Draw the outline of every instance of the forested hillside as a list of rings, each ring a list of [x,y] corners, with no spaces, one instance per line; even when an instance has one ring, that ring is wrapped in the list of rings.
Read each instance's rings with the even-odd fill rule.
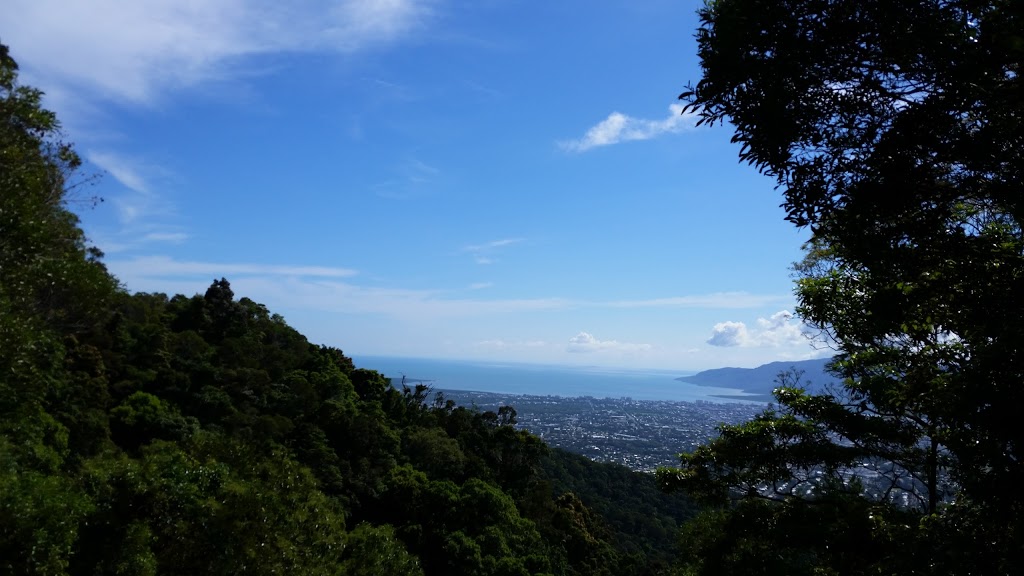
[[[234,295],[227,280],[216,280],[203,295],[131,294],[104,269],[101,253],[90,247],[67,204],[80,179],[78,158],[70,146],[61,142],[55,116],[40,108],[40,92],[17,84],[17,66],[0,46],[0,515],[0,572],[11,574],[587,574],[652,574],[666,567],[676,525],[691,514],[685,499],[658,494],[650,477],[551,450],[537,437],[516,429],[513,407],[483,413],[462,407],[420,386],[396,390],[382,374],[356,365],[338,349],[314,345],[261,304]],[[605,480],[598,485],[578,483],[579,477]]]

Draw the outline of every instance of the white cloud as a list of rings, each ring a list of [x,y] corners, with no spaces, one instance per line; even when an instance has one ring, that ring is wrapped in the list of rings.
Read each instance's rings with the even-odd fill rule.
[[[477,282],[469,285],[467,289],[474,290],[480,290],[494,286],[492,282]]]
[[[727,347],[786,347],[807,344],[808,340],[802,324],[788,311],[784,310],[778,312],[767,318],[760,318],[756,320],[757,327],[752,329],[742,322],[728,321],[716,324],[713,328],[712,335],[706,342],[712,346]]]
[[[712,336],[707,341],[708,344],[715,346],[727,347],[738,346],[746,346],[751,341],[749,333],[745,324],[741,322],[725,321],[714,326]]]
[[[761,318],[757,319],[758,329],[756,333],[762,346],[769,346],[774,347],[791,345],[797,343],[806,344],[808,341],[801,324],[798,320],[794,323],[794,315],[788,311],[784,310],[774,314],[767,319]]]
[[[611,113],[608,117],[589,129],[582,138],[560,142],[560,146],[566,151],[581,152],[598,147],[611,145],[627,141],[647,140],[666,134],[680,132],[694,128],[697,116],[692,112],[683,113],[683,105],[673,103],[669,107],[669,116],[661,120],[652,120],[636,118],[617,112]]]
[[[568,341],[567,352],[580,353],[589,353],[599,351],[612,351],[631,352],[649,350],[653,347],[649,344],[640,344],[619,342],[615,340],[601,341],[589,333],[582,331]]]
[[[183,87],[228,76],[227,68],[242,57],[270,53],[312,51],[356,52],[376,45],[401,40],[422,25],[432,12],[428,0],[301,0],[286,2],[270,0],[226,0],[195,2],[176,0],[95,0],[88,2],[71,2],[59,0],[7,0],[0,9],[0,19],[5,22],[4,41],[15,47],[15,56],[30,73],[31,80],[45,88],[69,87],[125,101],[150,102],[163,90]]]

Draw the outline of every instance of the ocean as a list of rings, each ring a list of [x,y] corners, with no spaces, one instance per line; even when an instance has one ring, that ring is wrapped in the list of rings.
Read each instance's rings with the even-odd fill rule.
[[[473,361],[461,361],[379,356],[356,356],[352,358],[358,367],[377,370],[398,384],[404,376],[409,385],[422,380],[434,388],[450,390],[467,390],[507,394],[546,395],[568,397],[591,396],[597,398],[614,398],[629,397],[635,400],[647,400],[737,402],[745,394],[739,389],[699,386],[674,380],[689,373],[658,370],[615,369],[600,367],[543,365]]]

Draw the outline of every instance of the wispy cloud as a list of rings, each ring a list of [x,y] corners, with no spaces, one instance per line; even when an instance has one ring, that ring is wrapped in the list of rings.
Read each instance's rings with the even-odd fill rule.
[[[564,309],[572,306],[568,300],[557,298],[479,299],[453,297],[453,292],[445,290],[420,290],[362,285],[346,280],[358,274],[355,270],[320,266],[287,266],[246,263],[218,263],[176,260],[168,257],[140,257],[107,261],[109,269],[132,290],[147,291],[177,290],[183,293],[202,292],[214,277],[226,277],[244,293],[255,299],[277,306],[336,313],[365,314],[378,314],[405,320],[462,317],[475,317],[540,310]]]
[[[569,339],[566,350],[575,353],[589,353],[601,351],[608,351],[631,352],[644,351],[652,349],[651,344],[644,344],[621,342],[614,340],[600,340],[589,333],[582,331],[575,336]]]
[[[495,99],[504,96],[502,92],[498,90],[471,80],[466,79],[462,82],[468,89],[489,99]]]
[[[785,347],[799,345],[808,343],[808,337],[802,324],[788,311],[782,310],[767,318],[758,318],[755,327],[750,329],[744,322],[728,321],[716,324],[713,328],[712,335],[706,342],[712,346],[727,347]]]
[[[137,163],[121,155],[111,152],[89,151],[85,156],[91,163],[108,173],[123,186],[137,193],[150,194],[150,188],[146,178],[142,175],[142,171]]]
[[[416,158],[412,158],[403,162],[394,169],[394,176],[390,179],[376,184],[373,188],[375,194],[383,198],[400,200],[420,196],[429,192],[441,174],[440,169]]]
[[[124,187],[123,191],[115,193],[109,200],[117,208],[122,226],[138,226],[142,220],[145,225],[151,225],[150,219],[164,219],[175,212],[173,206],[160,194],[154,190],[153,182],[168,178],[169,171],[152,163],[133,157],[108,150],[102,151],[91,150],[86,153],[86,158],[95,166],[107,174]]]
[[[524,242],[525,238],[506,238],[488,242],[481,244],[463,246],[463,251],[472,252],[479,252],[520,243]]]
[[[428,0],[300,0],[288,3],[269,0],[229,0],[213,2],[182,2],[178,0],[96,0],[86,3],[57,0],[8,0],[0,10],[5,26],[5,41],[18,48],[16,56],[31,72],[32,79],[45,87],[52,85],[67,86],[108,97],[131,102],[151,102],[162,90],[183,87],[227,76],[229,67],[245,56],[282,52],[321,51],[351,53],[406,38],[430,18],[433,4]]]
[[[480,290],[494,286],[492,282],[477,282],[469,285],[467,289],[474,290]]]
[[[615,308],[718,308],[722,309],[735,308],[756,308],[792,299],[789,295],[760,295],[743,292],[721,292],[709,294],[633,300],[624,300],[601,303],[605,306]]]
[[[179,243],[186,241],[189,237],[188,234],[181,232],[152,232],[144,235],[141,239],[145,242],[156,242]]]
[[[470,253],[473,257],[475,262],[482,265],[493,264],[496,260],[492,254],[497,250],[511,245],[520,244],[526,240],[523,238],[504,238],[480,244],[469,245],[462,247],[462,252]]]
[[[430,165],[418,159],[413,158],[408,164],[408,172],[409,178],[415,181],[429,181],[430,177],[440,174],[440,169]]]
[[[557,298],[486,299],[454,298],[449,291],[433,290],[417,290],[359,285],[347,282],[290,278],[282,282],[272,278],[256,278],[245,281],[254,293],[271,295],[274,301],[310,309],[353,314],[376,314],[407,320],[420,320],[465,317],[474,318],[567,308],[569,304],[565,300]]]
[[[697,116],[692,112],[684,114],[682,105],[670,104],[668,117],[660,120],[651,120],[632,117],[618,112],[613,112],[606,118],[591,128],[579,139],[565,141],[558,143],[564,150],[575,152],[583,152],[593,148],[612,145],[628,141],[648,140],[666,134],[682,132],[694,128]]]
[[[238,292],[272,305],[325,312],[382,315],[400,319],[483,318],[496,315],[543,311],[620,307],[622,302],[588,301],[552,296],[507,299],[485,297],[488,282],[471,285],[475,297],[466,297],[465,288],[439,289],[409,289],[401,287],[372,285],[371,274],[362,282],[355,277],[365,278],[352,269],[322,266],[290,266],[253,263],[225,263],[179,260],[164,256],[134,257],[108,260],[108,267],[132,290],[177,290],[187,294],[204,291],[212,278],[224,276],[241,287]],[[579,350],[610,348],[641,350],[644,346],[610,340],[600,340],[582,331],[569,345]],[[697,307],[696,302],[705,301],[710,309],[716,307],[714,298],[693,297],[687,301]],[[642,302],[666,302],[665,307],[677,306],[672,298]]]
[[[242,275],[275,276],[291,276],[335,278],[356,276],[357,271],[351,269],[319,266],[288,266],[259,264],[217,263],[190,261],[180,261],[164,256],[137,257],[129,261],[112,263],[115,267],[127,269],[133,276],[156,277],[219,276]]]
[[[516,340],[494,339],[478,341],[475,345],[480,348],[484,348],[496,350],[517,350],[543,348],[550,346],[545,340]]]
[[[189,234],[173,223],[176,213],[175,205],[159,190],[171,175],[170,171],[153,163],[131,156],[108,150],[90,150],[84,155],[90,163],[118,183],[123,188],[107,188],[106,199],[115,207],[118,220],[114,227],[94,228],[91,234],[98,247],[107,252],[122,252],[154,243],[172,243],[179,244],[189,239]]]
[[[107,254],[116,254],[134,251],[141,249],[153,249],[155,244],[182,244],[188,241],[191,236],[187,233],[178,231],[166,230],[161,227],[154,231],[149,232],[139,231],[130,227],[113,234],[102,230],[91,233],[89,239],[91,244]]]
[[[405,107],[418,100],[424,99],[424,93],[418,88],[403,82],[372,76],[364,76],[357,88],[364,92],[374,107],[383,108]]]

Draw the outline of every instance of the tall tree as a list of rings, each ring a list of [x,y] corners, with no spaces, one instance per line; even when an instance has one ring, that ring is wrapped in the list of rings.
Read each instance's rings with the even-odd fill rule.
[[[777,181],[789,221],[813,233],[808,260],[797,266],[799,313],[838,353],[834,367],[846,384],[833,395],[813,396],[783,387],[777,396],[781,408],[746,427],[724,430],[722,439],[685,459],[682,471],[662,473],[665,483],[720,488],[743,481],[753,497],[764,497],[766,486],[785,485],[792,499],[794,471],[835,472],[823,478],[842,478],[842,468],[884,461],[907,473],[931,531],[947,540],[930,571],[954,571],[958,558],[976,562],[982,572],[1002,572],[1019,562],[1024,534],[1024,498],[1018,487],[1024,482],[1024,430],[1017,421],[1024,396],[1024,326],[1019,321],[1024,294],[1024,94],[1020,75],[1024,52],[1024,4],[1014,0],[718,0],[705,4],[697,36],[704,77],[680,96],[704,123],[732,123],[741,158]],[[944,506],[943,480],[958,488],[954,506]]]
[[[106,317],[105,306],[116,293],[116,283],[98,261],[98,252],[90,249],[73,213],[66,209],[73,178],[81,162],[70,146],[62,142],[55,115],[41,107],[42,92],[18,83],[18,68],[5,45],[0,45],[0,463],[0,553],[6,571],[21,573],[59,573],[66,567],[68,554],[75,541],[78,521],[90,510],[90,502],[62,472],[74,450],[90,451],[102,444],[106,427],[104,405],[107,395],[101,360],[95,348],[80,343],[79,339],[98,329]]]

